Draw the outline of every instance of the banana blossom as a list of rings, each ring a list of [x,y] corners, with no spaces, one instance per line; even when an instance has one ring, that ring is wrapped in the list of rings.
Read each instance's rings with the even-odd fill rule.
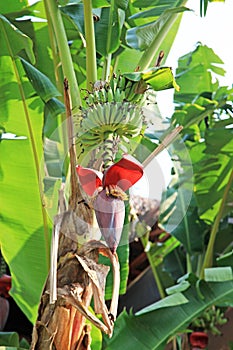
[[[93,205],[100,230],[107,244],[113,253],[115,253],[120,240],[124,223],[125,213],[125,208],[124,201],[127,200],[127,195],[125,192],[143,176],[143,167],[136,159],[129,155],[125,154],[122,159],[108,168],[102,173],[93,169],[83,167],[79,165],[76,168],[80,183],[83,189],[89,196],[94,197]]]

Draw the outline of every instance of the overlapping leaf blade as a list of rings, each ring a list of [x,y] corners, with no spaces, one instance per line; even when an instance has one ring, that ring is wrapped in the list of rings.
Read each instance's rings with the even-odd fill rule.
[[[125,348],[134,350],[136,346],[143,350],[163,350],[166,343],[169,338],[176,333],[185,329],[192,320],[198,316],[208,307],[214,304],[218,304],[223,302],[231,302],[233,295],[232,289],[233,287],[233,281],[228,281],[226,282],[217,282],[201,283],[201,291],[203,299],[199,298],[195,287],[191,287],[183,293],[184,296],[189,302],[179,304],[179,300],[176,306],[171,306],[167,308],[159,308],[153,311],[149,311],[138,316],[132,314],[128,315],[125,311],[121,314],[117,320],[113,337],[107,341],[104,347],[105,350],[113,350],[118,349],[124,344]]]
[[[37,90],[38,96],[26,77],[22,64],[15,56],[19,54],[22,49],[26,47],[29,58],[33,61],[32,42],[26,35],[16,29],[5,19],[1,18],[4,25],[4,36],[1,43],[6,43],[5,47],[7,51],[2,50],[1,65],[2,69],[1,82],[1,113],[3,117],[5,130],[19,135],[23,135],[25,139],[3,140],[1,144],[1,176],[2,180],[1,189],[2,206],[1,211],[3,219],[1,223],[1,250],[10,268],[13,280],[11,294],[28,318],[33,322],[36,318],[39,299],[48,270],[49,264],[49,247],[51,223],[43,201],[41,196],[43,188],[42,180],[44,175],[42,138],[43,116],[43,103],[39,96],[48,104],[53,97],[59,94],[46,77],[38,72],[34,67],[23,59],[24,67],[34,85]]]
[[[42,287],[48,270],[48,266],[46,262],[48,258],[48,236],[49,226],[46,215],[43,211],[39,184],[40,180],[38,176],[43,176],[43,170],[39,175],[37,166],[43,164],[42,141],[42,131],[43,114],[37,111],[43,110],[40,99],[36,96],[22,101],[17,86],[18,83],[9,57],[2,57],[1,62],[9,77],[7,84],[1,79],[1,87],[3,87],[5,93],[9,98],[5,99],[2,97],[2,107],[4,107],[4,114],[7,118],[5,125],[6,130],[13,132],[17,134],[26,136],[25,140],[11,140],[2,141],[1,146],[1,209],[2,219],[0,224],[1,250],[10,268],[13,279],[13,285],[11,290],[11,294],[24,312],[31,321],[35,320],[39,300]],[[34,138],[34,150],[32,147],[32,133]],[[30,127],[26,117],[25,112],[30,119]]]
[[[179,13],[181,13],[187,10],[185,7],[176,8],[168,9],[162,13],[160,17],[155,21],[141,26],[132,28],[127,31],[126,40],[129,46],[135,49],[141,50],[142,51],[148,48],[152,43],[155,40],[156,36],[160,35],[163,31],[166,37],[165,33],[169,31],[170,27],[169,21],[171,17]]]
[[[26,0],[15,0],[11,2],[0,1],[0,13],[5,14],[22,10],[28,3],[28,1]]]
[[[0,29],[1,27],[0,33],[1,51],[0,55],[2,56],[6,55],[15,56],[22,50],[26,51],[28,57],[33,64],[35,60],[33,50],[33,46],[32,42],[29,37],[28,37],[19,30],[8,21],[4,16],[0,15]]]
[[[196,96],[201,93],[207,92],[211,93],[216,90],[216,85],[212,81],[212,74],[213,72],[220,75],[224,75],[225,72],[223,68],[219,65],[223,64],[222,60],[216,55],[212,49],[204,45],[198,45],[194,51],[187,54],[181,57],[178,62],[178,67],[176,72],[176,76],[177,82],[181,88],[180,92],[175,94],[174,98],[175,102],[182,103],[191,103]]]

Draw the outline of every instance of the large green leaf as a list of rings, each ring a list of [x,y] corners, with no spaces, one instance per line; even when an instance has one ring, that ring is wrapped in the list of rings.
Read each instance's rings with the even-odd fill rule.
[[[180,93],[175,93],[175,100],[180,103],[180,107],[177,108],[172,118],[174,124],[180,124],[184,126],[183,133],[186,143],[189,148],[193,164],[195,176],[195,194],[198,206],[198,211],[200,218],[209,224],[213,223],[221,205],[223,194],[229,179],[232,167],[232,153],[233,147],[232,138],[231,117],[228,111],[231,111],[232,89],[228,89],[212,83],[212,73],[223,74],[224,70],[216,65],[223,64],[221,60],[211,49],[206,46],[199,45],[194,51],[182,57],[179,61],[179,66],[177,70],[177,81],[180,85]],[[225,204],[223,216],[227,215],[231,209],[228,203],[230,203],[230,198]],[[221,117],[216,119],[216,114]],[[199,142],[194,143],[195,139]],[[182,102],[186,102],[185,106]]]
[[[195,192],[198,204],[198,207],[200,218],[210,224],[213,222],[219,210],[222,201],[225,188],[228,183],[230,175],[232,171],[233,164],[233,160],[231,156],[219,153],[216,157],[212,156],[207,156],[197,165],[200,167],[200,171],[196,175],[196,179]],[[232,210],[230,203],[228,203],[228,211],[225,211],[225,215]]]
[[[212,81],[212,73],[223,75],[225,72],[223,68],[219,66],[224,62],[216,55],[212,49],[204,45],[199,44],[195,50],[181,57],[178,62],[178,67],[176,71],[176,76],[177,82],[180,87],[180,92],[175,94],[174,98],[176,102],[182,103],[187,102],[191,103],[195,97],[201,93],[206,92],[212,92],[216,89],[216,85]]]
[[[10,2],[2,1],[0,3],[0,13],[5,14],[22,10],[28,3],[28,1],[26,0],[15,0]]]
[[[161,15],[165,10],[169,9],[169,5],[157,5],[157,6],[145,11],[135,13],[135,14],[130,17],[130,19],[135,19],[133,20],[140,18],[157,17]]]
[[[160,0],[143,0],[143,3],[142,0],[136,0],[133,2],[133,6],[136,7],[141,8],[145,8],[155,6],[161,6],[163,4],[169,6],[171,8],[173,5],[174,7],[174,0],[164,0],[166,1]],[[179,3],[182,3],[182,1],[180,0]]]
[[[227,119],[216,121],[213,126],[205,131],[205,143],[198,143],[191,147],[190,154],[193,161],[193,164],[195,176],[195,194],[198,206],[198,211],[201,218],[203,220],[210,224],[213,222],[219,210],[225,189],[228,183],[233,164],[232,159],[232,154],[233,150],[231,120],[229,116]],[[230,213],[232,209],[230,204],[231,200],[232,186],[231,186],[223,213],[223,217]]]
[[[127,24],[127,28],[130,27],[126,32],[126,45],[139,51],[140,52],[144,51],[142,56],[137,64],[143,69],[155,65],[161,52],[163,53],[163,62],[165,62],[169,53],[176,36],[179,27],[183,12],[183,10],[188,10],[183,8],[185,2],[178,0],[174,1],[156,1],[156,4],[151,3],[151,5],[143,2],[143,6],[150,8],[144,12],[135,9],[132,5],[130,6],[131,16],[126,20]],[[149,17],[152,22],[147,22]],[[142,7],[142,5],[138,7]],[[149,16],[153,15],[153,17]]]
[[[175,281],[186,273],[186,256],[183,248],[181,245],[178,247],[165,257],[163,266],[165,271],[173,278],[173,283]]]
[[[125,13],[123,9],[127,6],[127,1],[118,1],[112,10],[109,6],[97,10],[93,10],[94,14],[96,11],[100,19],[95,23],[95,29],[96,49],[98,53],[104,56],[117,50],[121,44],[120,40],[121,32],[125,17]],[[84,20],[83,3],[77,4],[69,4],[61,8],[62,13],[69,19],[81,34],[85,36],[84,25]],[[112,14],[112,20],[110,24],[110,17]]]
[[[85,31],[84,30],[84,13],[83,4],[81,3],[77,4],[73,3],[75,4],[69,4],[60,8],[61,12],[74,23],[75,26],[77,27],[78,31],[84,35]]]
[[[129,0],[116,0],[115,3],[115,5],[119,8],[124,9],[122,10],[126,10],[128,6]]]
[[[13,67],[11,57],[1,57],[2,72],[0,81],[1,89],[5,92],[1,96],[1,113],[5,118],[5,129],[19,135],[27,136],[25,140],[5,140],[1,142],[1,212],[2,216],[0,234],[1,250],[10,268],[13,280],[11,294],[24,312],[31,321],[35,320],[40,295],[48,269],[49,229],[48,219],[42,202],[40,190],[41,182],[40,176],[43,176],[42,166],[43,162],[42,141],[43,106],[41,101],[37,96],[26,98],[27,95],[31,96],[32,90],[26,80],[21,86],[21,91],[17,86],[22,83],[24,72],[19,61]],[[7,75],[8,79],[4,80]]]
[[[47,102],[54,97],[60,96],[61,95],[56,88],[47,77],[32,65],[23,59],[21,57],[21,61],[28,78],[37,93],[45,103]]]
[[[134,50],[130,48],[126,48],[118,57],[118,63],[117,68],[118,68],[120,72],[124,73],[127,72],[134,71],[137,66],[138,66],[138,62],[141,56],[141,54],[138,50]]]
[[[1,77],[0,82],[2,94],[0,106],[4,129],[17,135],[23,136],[23,139],[2,140],[1,146],[1,186],[2,202],[1,214],[2,214],[0,239],[1,243],[1,250],[10,268],[13,281],[11,293],[19,306],[31,321],[35,321],[39,299],[48,270],[49,264],[49,247],[51,224],[49,217],[51,213],[46,211],[45,202],[42,197],[43,161],[42,132],[43,120],[43,102],[37,95],[26,77],[23,67],[19,59],[15,59],[16,55],[20,53],[22,49],[26,47],[29,58],[34,59],[31,40],[24,34],[16,29],[5,19],[1,18],[6,35],[1,37],[2,43],[6,43],[7,51],[1,52],[7,56],[1,57]],[[58,93],[46,77],[27,62],[22,60],[25,69],[33,84],[51,112],[49,104]],[[51,197],[48,193],[47,198]]]
[[[188,253],[193,255],[197,252],[202,253],[204,248],[204,239],[206,232],[207,226],[200,220],[198,215],[197,204],[194,198],[192,198],[190,203],[181,221],[177,227],[172,231],[172,235],[174,235],[183,245]],[[180,193],[180,195],[176,204],[176,207],[182,209],[183,204],[185,200],[182,198],[186,195],[185,191],[184,193]]]
[[[50,37],[46,15],[44,5],[42,1],[39,1],[30,6],[24,7],[19,11],[10,13],[6,15],[9,20],[20,30],[30,38],[33,40],[33,49],[36,57],[36,61],[35,66],[42,72],[46,72],[46,75],[53,81],[51,82],[56,83],[55,74],[57,79],[61,71],[60,60],[58,55],[52,58],[51,51],[51,46]],[[28,60],[27,58],[20,53],[20,57],[21,56]],[[54,68],[56,71],[55,73]]]
[[[202,98],[201,100],[206,102],[203,107],[200,99],[194,102],[196,103],[187,103],[181,108],[183,109],[177,109],[174,113],[172,117],[174,124],[178,123],[179,124],[185,127],[185,132],[193,135],[190,137],[194,137],[195,132],[199,133],[198,132],[199,129],[195,130],[193,126],[200,123],[204,119],[212,116],[217,108],[217,104],[216,101],[213,101],[205,98],[205,99]],[[199,102],[200,104],[197,103]]]
[[[198,317],[205,309],[212,305],[232,301],[233,295],[233,281],[229,281],[225,282],[202,282],[200,285],[200,289],[202,298],[198,296],[197,289],[193,286],[187,289],[182,295],[189,301],[186,303],[179,303],[179,299],[176,305],[165,308],[163,304],[156,308],[151,307],[148,311],[146,310],[142,311],[136,315],[128,314],[124,311],[117,319],[113,336],[110,340],[106,339],[105,350],[112,350],[119,349],[123,347],[129,350],[139,348],[142,350],[163,350],[168,339],[177,333],[184,330],[194,318]],[[166,304],[166,299],[170,300],[165,297],[164,302]]]
[[[19,335],[15,332],[0,332],[0,345],[16,347],[20,346],[19,345]]]
[[[233,154],[233,135],[232,118],[228,118],[226,119],[217,121],[213,126],[212,128],[208,128],[208,130],[206,130],[205,136],[206,148],[205,153],[210,154],[214,154],[219,153],[226,154],[230,156]]]
[[[120,43],[121,32],[125,17],[125,12],[120,8],[114,6],[112,22],[109,22],[109,18],[111,9],[108,7],[102,9],[99,21],[95,23],[96,48],[97,52],[102,55],[105,56],[110,53],[114,52],[120,47],[121,41]]]
[[[56,98],[52,98],[45,104],[44,115],[44,119],[43,136],[47,137],[59,142],[60,140],[60,136],[61,136],[58,131],[60,130],[61,131],[62,130],[62,126],[60,126],[60,122],[57,116],[65,112],[65,108],[64,104],[57,99]]]
[[[159,221],[163,226],[167,232],[174,234],[181,242],[186,244],[189,250],[193,244],[197,246],[194,242],[191,245],[191,241],[195,240],[195,238],[191,239],[189,236],[190,227],[188,225],[188,221],[193,212],[194,208],[190,209],[189,215],[186,218],[186,215],[192,199],[192,181],[186,178],[186,182],[183,183],[181,178],[179,182],[177,181],[166,190],[163,194],[161,202],[160,215]]]
[[[170,28],[170,21],[172,17],[178,13],[182,13],[188,9],[184,7],[178,7],[176,8],[169,9],[163,12],[161,16],[155,21],[141,26],[132,28],[127,31],[126,39],[129,46],[135,49],[141,50],[142,51],[146,49],[151,45],[154,40],[156,36],[161,35],[161,32],[168,32]]]
[[[179,88],[175,80],[170,67],[152,67],[148,69],[140,72],[125,73],[124,75],[128,80],[142,83],[142,88],[143,86],[143,82],[144,82],[149,85],[154,91],[158,91],[167,89],[172,88],[179,90]]]
[[[33,21],[33,30],[29,32],[26,31],[27,29],[26,25],[28,21],[21,21],[22,29],[32,38],[34,46],[33,46],[36,57],[36,62],[35,66],[39,71],[44,73],[55,85],[58,78],[62,73],[62,68],[60,64],[60,58],[58,54],[53,57],[51,53],[52,53],[52,48],[47,20],[44,5],[42,1],[40,1],[29,7],[34,16],[37,16],[45,22],[39,22]],[[62,92],[62,86],[60,86],[60,92]],[[62,81],[63,79],[63,75],[60,79]]]
[[[32,42],[29,37],[28,37],[9,22],[4,16],[0,15],[0,34],[1,50],[0,55],[5,56],[5,55],[16,56],[20,51],[25,50],[27,54],[28,57],[33,64],[35,60],[34,55],[32,48],[33,46]]]

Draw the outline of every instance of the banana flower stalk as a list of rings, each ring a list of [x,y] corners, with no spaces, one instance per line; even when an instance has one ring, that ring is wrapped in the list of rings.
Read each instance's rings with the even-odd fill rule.
[[[89,196],[94,197],[93,205],[98,225],[105,240],[112,253],[115,253],[120,240],[124,223],[125,213],[125,208],[124,201],[128,198],[125,192],[143,176],[143,167],[136,159],[129,155],[125,154],[121,160],[109,167],[102,173],[93,169],[83,167],[78,165],[76,168],[80,183],[83,189]]]

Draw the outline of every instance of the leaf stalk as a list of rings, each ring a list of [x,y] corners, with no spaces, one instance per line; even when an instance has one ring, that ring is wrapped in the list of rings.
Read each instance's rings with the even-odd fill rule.
[[[177,19],[179,17],[180,13],[177,13],[170,15],[167,20],[163,25],[161,29],[157,35],[155,37],[151,44],[144,52],[139,61],[138,65],[140,70],[145,70],[151,66],[153,62],[154,58],[158,52],[159,48],[163,41],[166,37],[171,28]],[[187,2],[187,0],[186,0],[179,6],[184,6]]]
[[[162,299],[166,297],[163,286],[161,281],[157,270],[153,261],[152,257],[150,253],[150,251],[146,251],[146,254],[151,267],[154,278],[158,289],[159,294]],[[141,237],[141,241],[143,245],[143,246],[145,249],[148,242],[148,240],[149,232],[147,232],[145,236]]]
[[[213,262],[213,253],[215,240],[217,235],[220,222],[222,218],[224,209],[231,186],[231,185],[233,181],[233,169],[232,171],[227,184],[224,191],[223,196],[218,213],[216,217],[211,231],[209,240],[205,256],[201,271],[201,278],[205,277],[204,276],[204,270],[207,268],[211,267]]]
[[[72,106],[73,108],[78,107],[82,104],[78,85],[74,69],[71,55],[66,34],[61,15],[56,0],[44,0],[45,8],[46,6],[50,15],[57,43],[63,71],[65,78],[69,80],[70,87]]]
[[[97,74],[96,53],[96,49],[95,38],[94,25],[92,9],[92,1],[90,0],[85,0],[84,2],[83,0],[84,10],[84,16],[85,22],[84,20],[85,28],[86,50],[86,63],[87,85],[87,89],[88,89],[92,90],[93,86],[93,85],[97,80]]]

